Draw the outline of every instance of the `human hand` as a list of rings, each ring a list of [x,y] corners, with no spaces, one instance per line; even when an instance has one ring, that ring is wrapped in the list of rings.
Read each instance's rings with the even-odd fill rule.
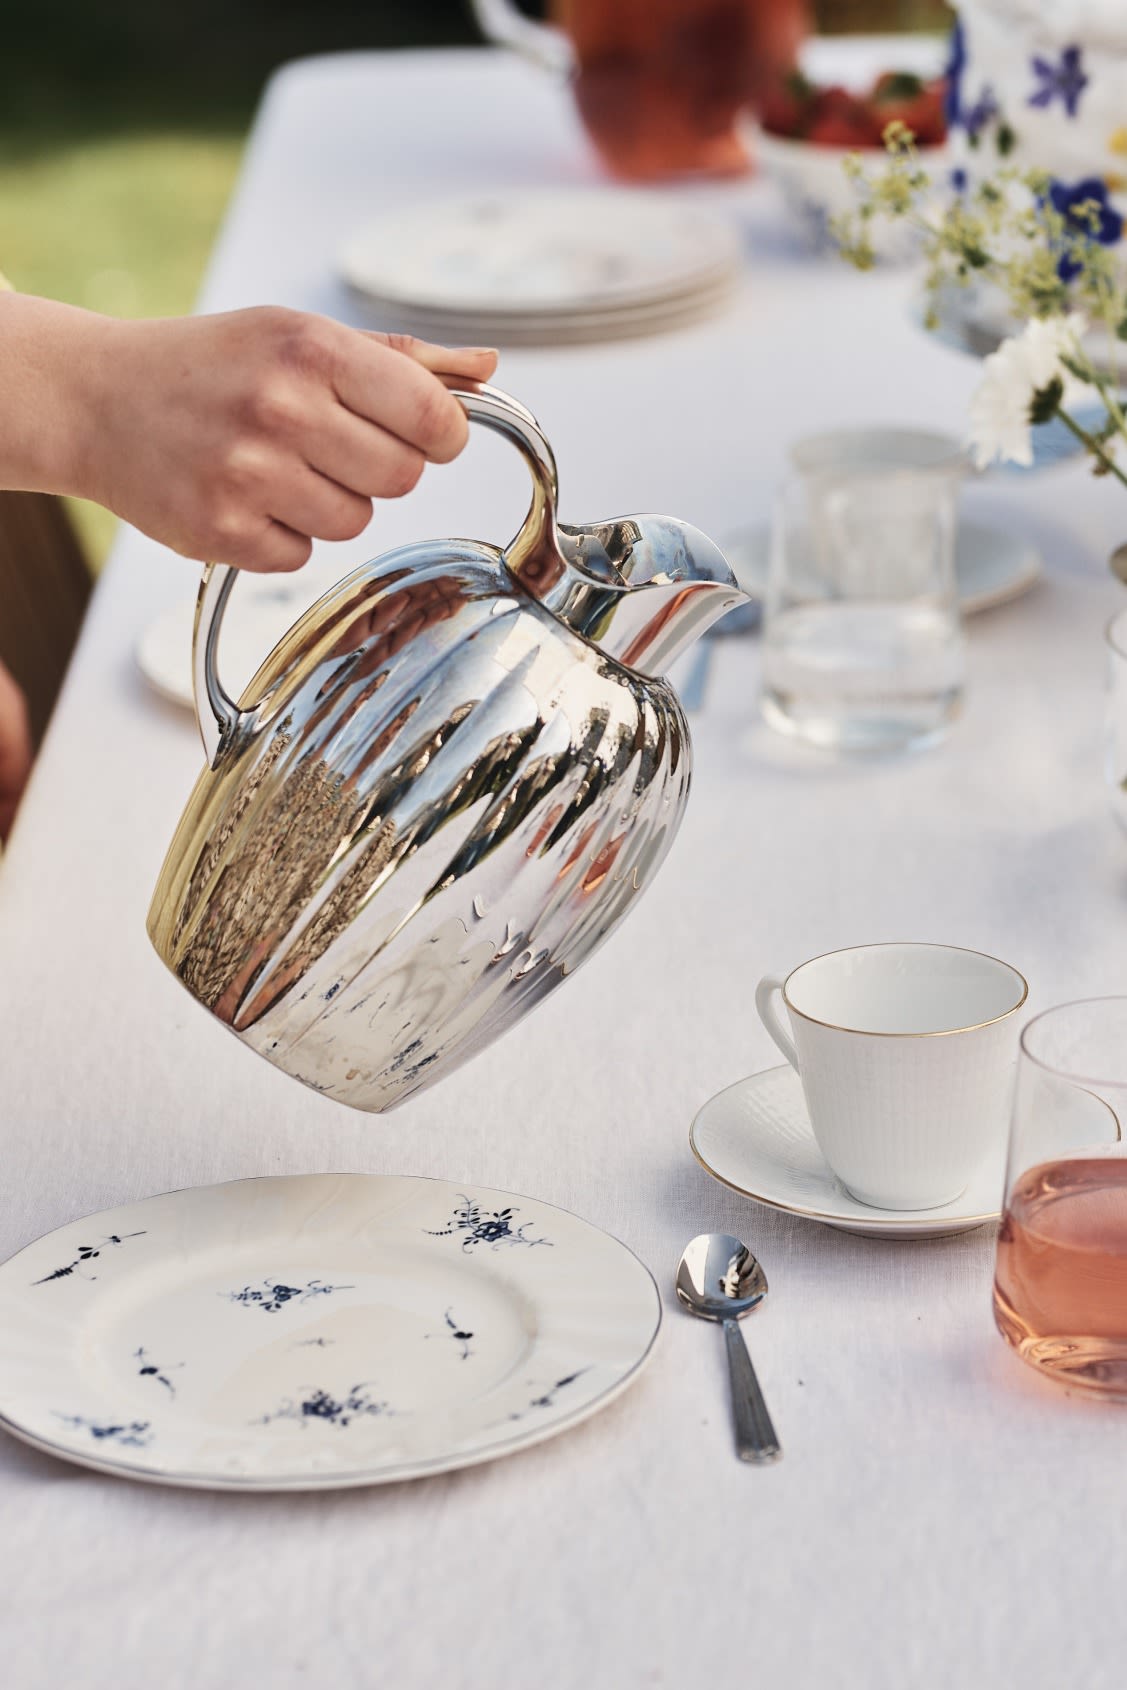
[[[308,559],[314,538],[340,541],[359,537],[371,519],[373,497],[401,497],[415,486],[427,462],[447,463],[464,448],[468,431],[465,413],[432,371],[483,381],[493,373],[497,356],[486,350],[449,351],[410,338],[367,335],[322,318],[268,307],[211,317],[114,324],[105,404],[90,448],[90,481],[94,498],[185,556],[260,570],[294,570]]]
[[[434,372],[470,380],[488,380],[497,358],[489,349],[448,350],[409,337],[366,334],[324,318],[272,306],[193,318],[125,322],[22,295],[0,298],[0,346],[7,398],[0,392],[0,485],[74,494],[95,500],[183,555],[263,571],[296,569],[308,559],[313,539],[357,538],[370,521],[373,497],[398,497],[414,487],[426,463],[445,463],[459,454],[468,436],[466,414]]]
[[[26,702],[22,692],[6,668],[0,663],[0,839],[6,840],[10,832],[15,813],[30,771],[32,754]]]

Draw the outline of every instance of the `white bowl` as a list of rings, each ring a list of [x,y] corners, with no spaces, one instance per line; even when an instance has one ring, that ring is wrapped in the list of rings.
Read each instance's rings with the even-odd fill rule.
[[[877,173],[885,167],[885,154],[878,148],[862,149],[825,145],[798,138],[781,137],[755,126],[749,136],[749,146],[768,180],[776,182],[792,220],[812,251],[825,254],[836,253],[838,247],[831,231],[831,222],[858,205],[858,187],[844,169],[847,158],[860,156],[865,172]],[[916,255],[919,245],[918,233],[906,224],[878,218],[872,226],[873,245],[878,258],[886,262],[906,262]],[[940,187],[945,180],[946,144],[921,149],[921,157]]]

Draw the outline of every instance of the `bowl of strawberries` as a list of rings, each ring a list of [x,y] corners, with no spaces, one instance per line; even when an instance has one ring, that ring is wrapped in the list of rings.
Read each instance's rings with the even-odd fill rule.
[[[778,184],[786,204],[809,245],[820,252],[833,249],[832,222],[855,203],[855,190],[842,164],[850,154],[869,155],[878,167],[883,155],[883,136],[890,122],[900,122],[913,132],[921,153],[933,152],[946,144],[945,83],[942,78],[925,79],[911,71],[885,71],[862,93],[837,85],[819,86],[796,70],[762,100],[752,144],[754,154],[767,176]],[[891,259],[907,257],[914,243],[911,230],[893,223],[880,233],[879,256]]]

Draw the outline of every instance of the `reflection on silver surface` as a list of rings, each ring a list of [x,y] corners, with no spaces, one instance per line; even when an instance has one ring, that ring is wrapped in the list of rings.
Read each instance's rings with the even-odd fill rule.
[[[556,471],[549,446],[528,411],[495,389],[456,390],[472,419],[503,433],[524,455],[533,476],[533,504],[508,550],[448,539],[407,546],[360,568],[311,607],[270,654],[238,704],[227,696],[217,674],[219,627],[235,574],[209,567],[201,585],[195,640],[195,692],[208,759],[167,856],[149,914],[149,933],[162,959],[200,1001],[254,1049],[316,1090],[366,1110],[384,1111],[456,1067],[512,1025],[592,953],[645,888],[672,841],[688,793],[690,758],[685,716],[661,672],[686,645],[743,597],[717,549],[699,532],[665,517],[633,517],[576,528],[556,524]]]
[[[735,1444],[740,1460],[759,1465],[770,1463],[780,1458],[781,1448],[750,1357],[736,1323],[763,1302],[768,1290],[766,1275],[755,1256],[737,1237],[723,1234],[703,1234],[693,1239],[684,1251],[676,1275],[676,1292],[679,1302],[694,1315],[723,1325],[728,1363]]]

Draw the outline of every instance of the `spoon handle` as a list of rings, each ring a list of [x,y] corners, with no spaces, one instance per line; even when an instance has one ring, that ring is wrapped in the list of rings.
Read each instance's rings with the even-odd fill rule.
[[[765,1464],[778,1459],[782,1452],[748,1351],[735,1319],[723,1321],[729,1366],[734,1428],[738,1455],[742,1461]]]

